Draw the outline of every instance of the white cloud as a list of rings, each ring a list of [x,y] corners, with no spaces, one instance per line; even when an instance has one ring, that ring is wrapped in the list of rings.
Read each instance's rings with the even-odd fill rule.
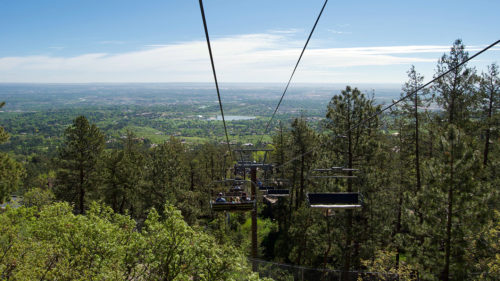
[[[270,33],[279,34],[295,34],[303,31],[303,29],[294,28],[290,28],[288,29],[274,29],[269,31]]]
[[[328,29],[329,32],[335,34],[352,34],[352,32],[344,31],[342,31],[334,29]]]
[[[206,41],[191,41],[180,43],[161,45],[149,45],[141,50],[116,54],[92,53],[71,57],[49,56],[0,57],[0,82],[200,82],[213,81]],[[212,45],[217,73],[221,82],[275,82],[286,81],[300,53],[303,42],[292,41],[286,33],[272,32],[268,33],[239,35],[212,39]],[[449,51],[449,46],[421,45],[423,46],[397,46],[342,48],[321,48],[307,49],[298,70],[295,82],[340,82],[331,80],[338,78],[342,68],[359,67],[407,65],[418,63],[435,63],[441,54]],[[367,80],[366,74],[352,76],[340,75],[342,79]],[[432,54],[432,59],[421,55],[426,53]]]

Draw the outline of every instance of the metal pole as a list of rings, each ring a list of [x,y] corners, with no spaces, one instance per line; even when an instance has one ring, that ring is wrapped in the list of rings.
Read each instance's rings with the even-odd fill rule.
[[[252,244],[252,257],[254,260],[252,263],[252,269],[253,271],[257,271],[257,264],[255,258],[256,260],[258,256],[257,249],[258,251],[257,238],[257,210],[256,189],[256,184],[257,178],[256,174],[257,168],[252,166],[251,171],[251,196],[252,200],[255,200],[255,204],[251,214],[252,220],[252,226],[251,224],[252,232],[251,236]]]

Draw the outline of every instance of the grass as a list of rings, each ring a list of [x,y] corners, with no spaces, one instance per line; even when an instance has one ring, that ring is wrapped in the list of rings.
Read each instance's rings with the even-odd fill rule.
[[[125,134],[127,130],[129,130],[133,132],[137,137],[142,137],[151,140],[151,142],[156,143],[162,143],[170,138],[170,137],[171,136],[162,134],[162,132],[156,129],[150,127],[128,126],[119,131],[121,135]]]

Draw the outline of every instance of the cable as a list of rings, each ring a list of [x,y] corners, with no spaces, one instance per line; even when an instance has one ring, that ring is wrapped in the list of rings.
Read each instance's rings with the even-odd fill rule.
[[[433,79],[410,93],[382,109],[366,119],[361,121],[357,124],[345,132],[344,131],[344,135],[371,120],[385,111],[391,108],[395,105],[417,93],[437,80],[441,79],[444,76],[455,70],[471,60],[498,44],[500,40],[497,40],[477,53],[465,60],[459,64],[438,76]],[[303,156],[312,153],[320,147],[317,147],[313,149],[295,157],[277,167],[280,168],[291,162],[292,162]]]
[[[218,83],[212,52],[207,25],[202,0],[199,0],[199,3],[205,32],[208,49],[210,57],[211,65],[215,82],[216,89],[223,123],[228,149],[229,152],[232,158],[232,154],[228,135],[223,109]]]
[[[352,130],[357,128],[367,122],[371,120],[385,111],[393,107],[393,106],[410,97],[414,94],[425,88],[437,80],[441,79],[444,76],[460,67],[469,61],[473,59],[489,49],[500,43],[500,40],[497,40],[497,41],[493,43],[459,64],[453,68],[445,72],[423,85],[418,88],[412,92],[401,98],[395,102],[394,101],[391,105],[387,106],[378,112],[366,119],[362,121],[353,127],[349,129],[346,133],[351,132]]]
[[[265,131],[260,140],[261,143],[263,138],[267,133],[270,125],[275,115],[278,110],[281,103],[291,82],[291,81],[298,66],[305,51],[312,36],[326,5],[328,1],[329,0],[325,0],[325,1],[319,14],[307,39],[305,44],[290,77],[281,97],[268,123],[267,123]]]

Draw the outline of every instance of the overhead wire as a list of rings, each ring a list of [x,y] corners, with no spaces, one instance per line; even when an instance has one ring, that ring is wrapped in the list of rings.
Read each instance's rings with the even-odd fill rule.
[[[500,43],[499,39],[472,56],[463,61],[454,67],[449,69],[445,72],[439,75],[420,87],[406,95],[402,97],[398,100],[385,107],[371,116],[361,121],[343,133],[345,135],[355,129],[376,117],[382,113],[415,94],[416,94],[420,91],[448,74],[453,71],[480,55],[486,51],[490,49],[499,43]],[[312,149],[302,154],[297,156],[282,164],[276,167],[280,168],[300,158],[301,157],[311,153],[320,148],[320,146]]]
[[[205,34],[211,63],[212,70],[214,78],[217,93],[219,105],[221,113],[227,143],[229,154],[230,152],[230,154],[232,158],[232,154],[227,129],[221,98],[220,93],[214,62],[211,47],[207,24],[202,0],[199,0],[199,4],[202,17]]]
[[[500,40],[498,40],[491,44],[472,56],[445,72],[439,75],[430,81],[423,85],[418,88],[412,92],[400,98],[400,99],[385,107],[381,110],[371,116],[360,122],[345,132],[346,133],[350,132],[355,129],[362,125],[371,120],[385,111],[389,109],[398,104],[404,100],[410,97],[414,94],[420,91],[448,74],[453,71],[454,71],[460,67],[489,49],[500,43]]]
[[[328,0],[325,0],[325,1],[320,12],[317,17],[312,29],[311,30],[305,44],[297,61],[289,79],[284,90],[278,103],[268,123],[267,124],[263,134],[261,137],[260,142],[262,142],[263,138],[267,133],[269,129],[270,125],[282,102],[293,77],[299,64],[304,53],[313,34],[321,16],[327,4]]]

